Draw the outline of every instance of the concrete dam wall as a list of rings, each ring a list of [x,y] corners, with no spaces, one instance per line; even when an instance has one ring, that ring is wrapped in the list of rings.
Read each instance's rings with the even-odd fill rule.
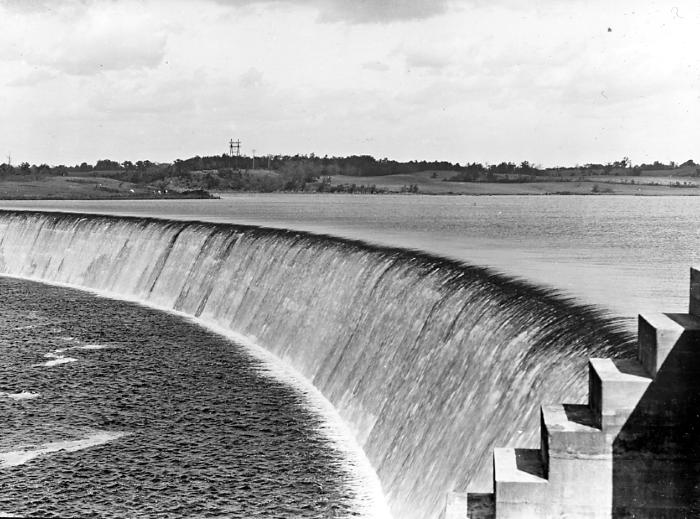
[[[376,471],[395,518],[412,519],[439,517],[450,491],[491,490],[492,448],[505,446],[536,447],[539,441],[539,404],[563,401],[585,403],[587,388],[585,367],[588,357],[630,358],[635,354],[630,337],[598,312],[542,289],[474,267],[412,251],[380,247],[307,233],[242,226],[89,215],[0,211],[0,273],[53,283],[64,283],[190,314],[206,323],[247,336],[312,382],[333,405],[347,423]]]
[[[456,493],[449,497],[446,507],[445,519],[526,519],[557,518],[604,519],[608,518],[667,519],[700,517],[700,340],[700,270],[690,268],[690,300],[688,313],[645,314],[638,317],[637,359],[589,359],[589,398],[586,404],[543,405],[541,409],[541,440],[539,448],[499,448],[494,451],[494,492],[490,494]]]

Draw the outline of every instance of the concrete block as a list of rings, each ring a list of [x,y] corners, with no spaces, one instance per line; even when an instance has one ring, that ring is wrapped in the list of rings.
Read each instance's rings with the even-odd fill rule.
[[[468,494],[465,492],[456,492],[448,492],[446,499],[445,508],[443,512],[442,519],[467,519],[467,512]]]
[[[700,317],[700,270],[691,267],[690,272],[690,296],[689,313],[696,316]]]
[[[589,405],[593,415],[595,425],[608,433],[613,433],[622,426],[635,408],[647,389],[652,380],[640,362],[631,359],[627,360],[599,359],[589,359]]]
[[[552,517],[559,517],[551,515],[549,506],[539,503],[513,503],[503,502],[496,505],[496,517],[499,519],[542,519]]]
[[[499,519],[501,515],[501,508],[507,504],[535,505],[544,502],[548,484],[539,450],[532,449],[496,448],[494,452],[494,481],[496,508]]]
[[[609,457],[611,450],[611,439],[606,439],[606,435],[596,426],[592,411],[588,406],[566,404],[562,405],[549,405],[541,407],[541,426],[543,437],[543,450],[546,441],[546,459],[548,463],[547,470],[548,478],[553,482],[559,476],[555,467],[557,460],[566,459],[594,459],[604,457]]]
[[[669,353],[677,343],[684,331],[684,327],[665,314],[645,314],[638,317],[638,358],[651,377],[655,377]]]
[[[613,456],[602,456],[598,458],[581,459],[571,458],[553,458],[549,494],[551,503],[566,503],[571,509],[584,508],[601,505],[610,507],[612,504]]]

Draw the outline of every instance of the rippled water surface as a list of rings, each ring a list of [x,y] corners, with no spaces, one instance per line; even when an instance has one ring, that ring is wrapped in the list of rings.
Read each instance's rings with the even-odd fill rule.
[[[144,517],[321,518],[354,516],[354,492],[349,482],[352,478],[341,455],[320,431],[321,418],[309,410],[300,393],[260,372],[261,365],[240,347],[177,316],[73,290],[0,277],[0,429],[0,514],[71,517]]]

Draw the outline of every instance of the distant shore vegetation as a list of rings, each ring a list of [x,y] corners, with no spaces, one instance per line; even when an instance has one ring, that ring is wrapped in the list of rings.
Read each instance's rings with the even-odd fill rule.
[[[158,163],[145,160],[120,162],[104,159],[91,164],[85,162],[70,166],[31,165],[25,161],[17,165],[0,164],[0,198],[51,198],[50,192],[28,197],[20,187],[52,180],[56,190],[67,189],[69,193],[56,193],[55,198],[77,197],[108,198],[209,197],[211,192],[303,192],[376,194],[381,193],[461,193],[490,194],[483,186],[494,184],[528,185],[543,184],[532,189],[494,188],[495,194],[521,193],[564,194],[600,194],[615,193],[615,186],[626,186],[623,194],[641,191],[641,186],[697,189],[700,185],[700,167],[693,161],[633,165],[627,157],[610,163],[577,165],[570,167],[542,167],[528,162],[488,164],[474,162],[462,164],[443,161],[411,161],[403,162],[364,155],[334,157],[310,155],[243,156],[233,157],[223,154],[218,156],[194,157],[169,163]],[[12,188],[2,189],[2,185],[15,185],[16,196],[12,196]],[[81,183],[83,189],[72,189]]]

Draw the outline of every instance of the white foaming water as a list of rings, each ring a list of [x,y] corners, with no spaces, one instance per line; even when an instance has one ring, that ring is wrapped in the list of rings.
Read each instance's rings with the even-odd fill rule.
[[[35,367],[46,366],[44,367],[49,367],[76,362],[78,359],[70,357],[66,357],[60,354],[66,349],[60,349],[43,355],[46,358],[53,359],[41,364],[36,364]]]
[[[83,344],[85,345],[74,346],[63,348],[58,349],[54,350],[54,354],[60,354],[70,350],[98,350],[111,348],[112,346],[101,344]],[[50,354],[44,355],[46,356]]]
[[[74,452],[110,442],[122,437],[128,433],[122,432],[94,431],[87,436],[77,440],[51,442],[35,446],[20,446],[24,447],[17,450],[4,452],[0,452],[0,468],[18,466],[26,463],[38,457],[44,456],[60,452]]]
[[[40,395],[39,393],[35,393],[24,391],[17,393],[12,393],[0,392],[0,398],[6,398],[17,401],[26,400],[30,400],[38,398]]]
[[[75,362],[79,359],[67,357],[61,357],[45,362],[44,364],[40,364],[37,366],[42,366],[51,367]]]

